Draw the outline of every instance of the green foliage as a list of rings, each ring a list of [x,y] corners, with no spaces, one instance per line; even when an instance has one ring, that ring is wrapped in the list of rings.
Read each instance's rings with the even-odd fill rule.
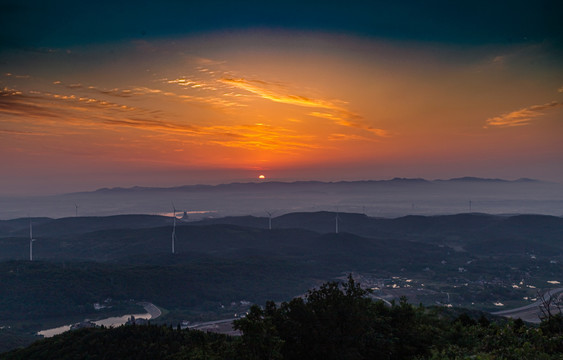
[[[316,290],[309,291],[305,298],[297,298],[277,306],[271,302],[266,303],[265,308],[253,307],[247,318],[236,321],[234,326],[243,332],[240,354],[244,354],[243,358],[256,359],[277,359],[281,353],[283,359],[463,359],[469,358],[484,359],[559,359],[563,349],[563,335],[559,332],[547,334],[541,328],[550,325],[545,323],[539,328],[529,327],[520,321],[511,321],[499,324],[491,322],[483,316],[477,320],[464,313],[451,320],[425,308],[412,306],[404,299],[387,307],[383,302],[370,300],[368,291],[362,289],[350,276],[346,283],[328,282]]]
[[[350,276],[345,284],[331,282],[324,284],[317,290],[309,291],[305,299],[297,298],[287,303],[282,303],[279,308],[271,302],[266,304],[265,310],[253,308],[252,316],[235,322],[235,326],[243,332],[243,343],[258,341],[254,329],[259,329],[274,338],[280,338],[276,343],[280,348],[284,359],[359,359],[376,358],[380,359],[391,358],[394,353],[398,359],[415,354],[423,354],[425,350],[425,339],[421,332],[420,315],[422,309],[414,308],[403,301],[389,308],[380,301],[374,302],[368,297],[369,293],[363,289]],[[264,347],[266,337],[262,336],[260,346]],[[263,356],[256,359],[269,359],[274,357]]]
[[[540,327],[546,334],[555,335],[563,335],[563,313],[558,313],[558,314],[547,317],[542,322]]]
[[[9,328],[3,327],[5,328],[0,328],[0,353],[6,352],[15,348],[24,347],[32,343],[37,340],[41,339],[42,337],[35,335],[31,334],[28,332],[17,329]]]
[[[224,335],[183,330],[174,330],[167,326],[147,325],[149,326],[124,326],[113,329],[91,328],[67,332],[55,337],[39,341],[24,349],[13,351],[0,356],[2,360],[29,359],[57,359],[61,360],[70,359],[133,359],[137,360],[170,359],[204,359],[208,360],[233,358],[234,343],[238,340]]]
[[[253,305],[250,309],[246,317],[235,321],[234,328],[243,332],[242,341],[239,345],[238,350],[238,355],[242,358],[250,360],[269,359],[283,359],[280,352],[283,342],[278,335],[270,316],[266,316],[266,312],[256,305]]]
[[[498,359],[512,360],[529,359],[561,359],[563,352],[563,336],[561,315],[556,315],[535,328],[521,321],[495,322],[473,313],[459,313],[455,318],[444,316],[444,312],[409,304],[405,298],[389,305],[371,299],[369,291],[363,289],[350,275],[345,283],[329,282],[299,298],[277,305],[269,300],[263,308],[253,305],[246,317],[234,321],[234,327],[243,333],[238,337],[176,329],[172,326],[125,326],[112,329],[95,328],[72,331],[36,342],[29,347],[0,355],[0,360],[27,359],[245,359],[252,360],[335,359],[402,359],[483,359],[487,360]]]
[[[70,317],[79,315],[83,318],[96,316],[93,309],[93,303],[102,301],[107,298],[125,301],[132,299],[139,301],[146,299],[158,305],[171,309],[179,307],[197,309],[204,312],[208,308],[218,309],[220,303],[227,304],[244,300],[259,302],[272,298],[286,297],[288,293],[299,293],[307,288],[308,279],[294,279],[295,266],[284,261],[257,258],[241,260],[219,259],[196,259],[186,264],[170,266],[87,263],[57,263],[18,261],[0,262],[0,321],[14,321],[33,320],[39,322],[51,318]],[[268,290],[271,283],[277,283],[276,289]]]

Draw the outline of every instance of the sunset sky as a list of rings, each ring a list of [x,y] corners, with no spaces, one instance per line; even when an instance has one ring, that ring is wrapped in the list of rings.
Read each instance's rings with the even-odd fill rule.
[[[354,2],[288,2],[216,1],[202,2],[164,1],[82,2],[8,1],[0,1],[0,195],[50,194],[119,186],[171,186],[202,183],[213,184],[240,181],[256,181],[262,173],[269,180],[360,180],[399,177],[449,178],[467,176],[514,179],[524,177],[563,182],[563,7],[561,1],[461,2]]]

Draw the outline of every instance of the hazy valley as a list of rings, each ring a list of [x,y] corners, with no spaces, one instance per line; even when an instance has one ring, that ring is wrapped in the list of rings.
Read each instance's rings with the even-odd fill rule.
[[[492,215],[473,211],[451,215],[410,215],[398,217],[377,217],[358,212],[340,211],[343,201],[339,203],[339,211],[290,212],[271,216],[255,208],[267,202],[261,196],[272,191],[279,197],[284,188],[294,188],[295,184],[263,184],[231,185],[246,193],[254,193],[255,211],[266,216],[194,216],[181,221],[179,211],[175,229],[175,254],[171,252],[172,217],[159,215],[134,215],[51,217],[37,217],[0,220],[0,281],[0,323],[7,350],[19,342],[10,338],[30,338],[39,330],[85,319],[97,319],[139,310],[138,301],[149,301],[164,310],[156,322],[175,324],[186,320],[195,323],[213,319],[234,318],[247,311],[251,304],[269,300],[287,301],[328,280],[343,279],[350,274],[365,287],[372,289],[375,298],[391,301],[406,296],[411,303],[492,312],[531,304],[547,289],[560,287],[563,271],[563,218],[550,215]],[[124,193],[135,193],[138,198],[166,194],[177,203],[178,190],[187,198],[194,189],[130,189],[101,191],[121,199]],[[29,262],[29,239],[30,221],[33,227],[33,262]],[[313,188],[332,187],[336,184],[306,184]],[[95,304],[102,304],[110,298],[108,307],[94,309]],[[399,187],[413,186],[403,181]],[[366,201],[368,209],[377,205]],[[437,186],[424,183],[414,186]],[[398,186],[387,183],[376,186]],[[508,187],[522,184],[506,183]]]
[[[477,212],[493,214],[538,214],[563,216],[563,185],[530,179],[509,180],[466,177],[447,180],[434,180],[395,178],[390,180],[325,182],[313,181],[289,182],[257,182],[214,185],[192,185],[166,188],[146,187],[118,188],[105,188],[94,191],[46,196],[22,197],[0,197],[0,219],[12,219],[29,216],[58,218],[76,216],[95,216],[129,214],[172,215],[172,202],[179,211],[187,211],[192,220],[240,215],[266,216],[265,210],[271,212],[276,216],[291,212],[339,211],[364,214],[374,217],[398,217],[408,215],[438,215]]]

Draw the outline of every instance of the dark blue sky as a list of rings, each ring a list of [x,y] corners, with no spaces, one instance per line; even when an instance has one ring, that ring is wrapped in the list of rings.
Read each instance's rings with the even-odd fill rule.
[[[549,41],[559,47],[563,42],[563,1],[410,1],[395,2],[387,1],[275,1],[101,1],[93,2],[71,1],[34,1],[0,0],[0,39],[2,48],[15,47],[59,47],[134,39],[176,36],[181,36],[211,31],[225,31],[262,27],[267,28],[314,31],[325,31],[396,40],[436,42],[467,45],[476,44],[502,44]]]

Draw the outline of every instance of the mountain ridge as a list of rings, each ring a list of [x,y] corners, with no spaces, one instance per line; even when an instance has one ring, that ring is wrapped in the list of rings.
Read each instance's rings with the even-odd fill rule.
[[[64,194],[67,195],[72,195],[92,193],[123,192],[162,191],[184,191],[194,190],[192,191],[231,189],[244,189],[250,187],[265,187],[282,186],[286,187],[293,186],[306,186],[310,185],[331,186],[347,185],[390,184],[426,184],[450,182],[467,182],[490,183],[518,183],[527,182],[544,183],[544,181],[528,178],[521,178],[514,180],[510,180],[495,178],[484,178],[467,176],[447,179],[436,179],[430,180],[422,178],[409,178],[395,177],[391,179],[377,180],[331,181],[318,181],[314,180],[304,181],[270,181],[240,182],[224,183],[215,185],[199,184],[174,186],[170,187],[150,187],[142,186],[101,188],[91,191],[76,192]]]

